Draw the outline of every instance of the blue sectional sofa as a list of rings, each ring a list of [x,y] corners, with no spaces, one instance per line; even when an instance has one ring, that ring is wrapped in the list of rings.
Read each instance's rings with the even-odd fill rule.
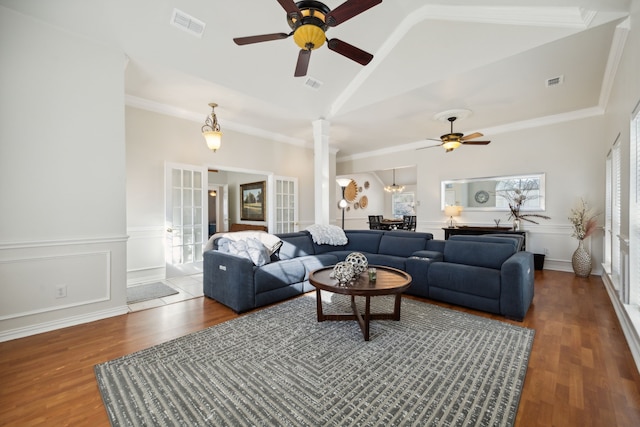
[[[353,251],[365,253],[369,264],[394,267],[410,273],[414,281],[406,293],[502,315],[517,320],[523,320],[533,298],[533,283],[534,279],[533,254],[519,250],[521,243],[517,238],[485,236],[453,236],[447,241],[433,239],[433,234],[405,231],[359,230],[344,230],[349,243],[343,245],[316,244],[308,231],[276,235],[282,240],[282,245],[267,264],[256,266],[251,259],[216,250],[217,242],[213,241],[214,249],[204,252],[204,294],[240,313],[305,293],[314,289],[308,281],[310,271],[342,261]]]

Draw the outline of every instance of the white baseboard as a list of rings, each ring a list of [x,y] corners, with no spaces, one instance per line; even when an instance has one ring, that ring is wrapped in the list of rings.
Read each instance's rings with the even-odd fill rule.
[[[166,276],[166,270],[165,265],[161,267],[154,267],[132,271],[127,271],[127,286],[130,286],[142,283],[150,282],[159,281],[165,280]]]
[[[94,321],[121,315],[128,313],[128,306],[125,305],[120,307],[90,313],[38,324],[6,331],[0,332],[0,342],[3,342],[51,331]]]

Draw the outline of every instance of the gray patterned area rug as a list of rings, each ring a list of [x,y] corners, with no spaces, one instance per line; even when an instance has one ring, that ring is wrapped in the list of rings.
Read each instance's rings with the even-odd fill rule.
[[[356,321],[316,321],[315,297],[313,293],[96,366],[95,371],[100,391],[112,426],[227,426],[510,426],[514,424],[534,335],[532,330],[403,298],[401,321],[382,320],[371,323],[371,341],[365,342]],[[348,301],[342,295],[322,294],[325,312],[349,311]],[[371,299],[375,310],[392,310],[393,298],[378,297]]]

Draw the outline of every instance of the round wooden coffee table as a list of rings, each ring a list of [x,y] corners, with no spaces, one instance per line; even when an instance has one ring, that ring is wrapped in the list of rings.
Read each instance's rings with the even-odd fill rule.
[[[401,293],[409,287],[412,281],[411,276],[403,271],[389,267],[372,265],[368,267],[375,267],[377,271],[377,277],[376,281],[370,281],[366,271],[359,276],[354,282],[345,286],[339,284],[337,280],[329,278],[334,266],[327,267],[313,271],[309,277],[309,281],[316,289],[318,323],[327,320],[357,320],[363,334],[365,341],[369,341],[369,326],[370,320],[400,320]],[[351,305],[353,313],[345,314],[323,314],[321,290],[351,296]],[[370,313],[370,298],[375,296],[395,294],[394,312],[390,313]],[[356,296],[365,297],[365,310],[363,314],[358,310],[355,301]]]

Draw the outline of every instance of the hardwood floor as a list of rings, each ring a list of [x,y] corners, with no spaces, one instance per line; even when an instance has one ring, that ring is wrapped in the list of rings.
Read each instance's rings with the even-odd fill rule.
[[[640,426],[640,377],[623,336],[601,279],[595,276],[588,279],[577,278],[572,274],[545,270],[536,272],[534,303],[523,322],[508,322],[537,330],[516,421],[516,426]],[[16,340],[0,343],[0,425],[23,426],[41,425],[52,426],[109,426],[93,372],[94,365],[189,333],[237,317],[231,310],[207,298],[197,298],[186,301]],[[439,305],[505,321],[503,318],[443,304]]]

